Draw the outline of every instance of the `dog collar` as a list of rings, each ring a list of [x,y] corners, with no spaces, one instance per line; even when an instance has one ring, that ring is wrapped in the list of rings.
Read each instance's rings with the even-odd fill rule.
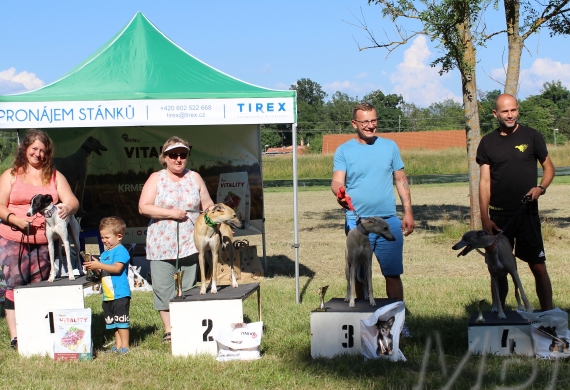
[[[58,208],[54,205],[52,205],[52,208],[48,210],[44,213],[44,217],[47,218],[51,218],[56,211],[57,209]]]
[[[218,225],[210,219],[207,213],[205,213],[204,216],[204,220],[206,224],[207,225],[212,228],[214,228]]]
[[[356,227],[360,233],[367,236],[371,233],[367,231],[359,220]]]

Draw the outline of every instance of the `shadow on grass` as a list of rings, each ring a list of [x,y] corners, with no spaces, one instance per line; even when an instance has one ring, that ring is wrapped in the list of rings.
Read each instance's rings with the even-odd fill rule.
[[[295,261],[284,255],[279,255],[275,256],[267,256],[267,276],[270,277],[282,276],[287,277],[295,277]],[[315,272],[308,267],[302,264],[299,264],[299,277],[307,277],[308,279],[300,291],[300,300],[302,301],[303,297],[315,274]]]

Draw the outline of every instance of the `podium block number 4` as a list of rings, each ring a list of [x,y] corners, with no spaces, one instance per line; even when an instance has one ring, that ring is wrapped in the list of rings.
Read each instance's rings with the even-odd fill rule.
[[[203,334],[203,342],[207,342],[212,341],[214,340],[212,336],[209,336],[210,333],[213,327],[213,321],[210,319],[203,319],[202,322],[202,326],[207,328]]]
[[[348,341],[342,343],[343,348],[353,348],[354,346],[354,329],[353,325],[344,325],[343,324],[342,329],[344,332],[344,338]]]

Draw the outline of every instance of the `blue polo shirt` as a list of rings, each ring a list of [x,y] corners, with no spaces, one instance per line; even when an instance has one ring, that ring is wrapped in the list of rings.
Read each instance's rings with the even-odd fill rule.
[[[351,197],[356,213],[363,217],[373,216],[388,217],[396,215],[396,202],[393,185],[393,172],[405,168],[398,147],[394,141],[387,139],[376,137],[373,144],[362,144],[353,139],[339,146],[335,152],[334,159],[333,171],[342,171],[346,172],[345,186],[347,194]],[[355,218],[353,211],[347,211],[347,218],[351,219]]]

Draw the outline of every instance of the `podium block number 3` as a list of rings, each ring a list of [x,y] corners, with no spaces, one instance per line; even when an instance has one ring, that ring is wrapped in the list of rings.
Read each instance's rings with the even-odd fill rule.
[[[342,343],[343,348],[353,348],[354,346],[354,327],[351,325],[344,325],[343,324],[342,329],[344,332],[344,338],[348,341]]]
[[[203,334],[203,342],[205,342],[214,341],[213,337],[209,335],[213,327],[213,321],[210,319],[203,319],[202,322],[202,326],[207,328]]]

